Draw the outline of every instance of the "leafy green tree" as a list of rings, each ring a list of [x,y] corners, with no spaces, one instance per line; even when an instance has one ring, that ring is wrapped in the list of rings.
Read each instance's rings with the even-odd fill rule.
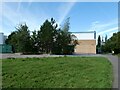
[[[110,52],[110,54],[113,50],[115,54],[116,54],[120,53],[120,41],[119,43],[120,36],[120,32],[116,32],[118,33],[114,33],[112,37],[107,40],[104,46],[105,53],[106,52]]]
[[[14,47],[15,51],[15,52],[19,52],[28,53],[31,51],[31,45],[30,38],[30,34],[28,28],[26,24],[20,24],[17,28],[16,26],[16,31],[11,33],[8,37],[8,40],[7,38],[6,43],[12,45]]]
[[[28,53],[31,51],[31,46],[30,37],[30,33],[28,29],[28,26],[25,24],[20,24],[17,28],[16,26],[17,31],[17,35],[18,43],[17,41],[18,45],[18,50],[19,52]]]
[[[54,41],[55,37],[55,34],[57,26],[56,24],[54,27],[55,21],[52,17],[51,20],[51,21],[46,20],[40,28],[40,31],[38,31],[39,45],[41,47],[41,51],[45,53],[51,53],[52,51]]]
[[[37,31],[33,31],[31,37],[31,46],[32,44],[31,51],[33,53],[38,53],[39,52],[38,47],[38,42]]]
[[[17,32],[15,31],[11,33],[6,40],[5,43],[11,45],[12,47],[13,54],[15,52],[17,52],[17,45],[18,47],[17,42]]]
[[[42,26],[41,24],[40,30],[36,31],[33,31],[31,36],[30,33],[30,32],[27,25],[25,24],[20,24],[17,28],[16,26],[16,31],[12,33],[9,35],[7,41],[6,39],[6,43],[11,45],[15,48],[15,52],[30,53],[45,53],[62,54],[72,54],[73,50],[74,52],[74,47],[77,43],[77,40],[73,40],[71,33],[69,32],[70,26],[69,19],[71,18],[67,18],[62,28],[58,28],[58,25],[57,25],[55,20],[52,17],[51,20],[46,20],[43,24]]]
[[[59,28],[56,33],[55,40],[53,45],[54,49],[53,47],[52,52],[54,54],[62,54],[62,43],[63,37],[62,36],[62,32]]]
[[[61,33],[62,37],[62,43],[61,41],[62,45],[62,50],[63,54],[68,54],[73,52],[73,48],[71,48],[75,46],[71,45],[72,37],[71,38],[71,33],[69,32],[70,26],[70,21],[69,23],[70,18],[68,18],[66,19],[61,32],[62,34]],[[69,47],[69,48],[68,49],[68,47]]]

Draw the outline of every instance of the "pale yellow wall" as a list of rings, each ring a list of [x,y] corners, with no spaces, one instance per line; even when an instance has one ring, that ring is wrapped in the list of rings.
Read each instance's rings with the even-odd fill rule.
[[[75,49],[75,53],[78,53],[81,54],[79,53],[84,54],[96,54],[96,40],[78,40],[79,45],[76,45]]]

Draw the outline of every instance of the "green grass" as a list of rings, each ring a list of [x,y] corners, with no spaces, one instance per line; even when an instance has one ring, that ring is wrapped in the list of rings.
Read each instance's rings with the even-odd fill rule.
[[[6,59],[2,60],[2,67],[3,71],[2,72],[2,76],[3,88],[111,88],[112,86],[112,66],[110,62],[105,58],[101,57],[53,57],[49,58],[35,58],[17,59]]]

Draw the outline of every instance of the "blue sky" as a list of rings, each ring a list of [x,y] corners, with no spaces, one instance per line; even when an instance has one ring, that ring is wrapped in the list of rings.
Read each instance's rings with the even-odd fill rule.
[[[2,11],[0,11],[0,15],[2,18],[2,24],[0,24],[0,32],[2,32],[6,35],[8,35],[13,31],[15,31],[15,27],[21,23],[26,23],[28,26],[30,31],[37,30],[39,30],[40,26],[46,19],[51,19],[49,18],[53,17],[59,25],[63,25],[64,22],[67,17],[70,17],[70,32],[79,32],[96,31],[97,35],[102,35],[104,38],[107,33],[108,37],[112,36],[113,33],[118,31],[118,3],[116,2],[8,2],[4,3],[6,2],[2,3]]]

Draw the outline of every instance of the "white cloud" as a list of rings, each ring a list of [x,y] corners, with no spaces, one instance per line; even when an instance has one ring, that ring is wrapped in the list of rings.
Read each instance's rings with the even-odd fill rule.
[[[19,12],[21,5],[22,0],[19,0],[17,10],[17,12]]]
[[[107,30],[99,32],[98,35],[101,35],[105,33],[109,33],[109,32],[118,30],[118,27],[113,27],[115,28],[111,28]]]
[[[109,38],[113,35],[112,34],[118,31],[118,21],[119,20],[115,19],[113,20],[112,20],[108,22],[102,22],[98,21],[92,22],[90,29],[87,31],[96,31],[96,40],[100,34],[101,38],[103,37],[103,40],[107,34],[108,38]]]
[[[44,21],[45,20],[49,18],[50,18],[49,14],[44,11],[43,8],[39,8],[40,14],[41,15],[37,15],[34,13],[32,13],[28,10],[30,10],[29,8],[33,0],[29,0],[28,4],[27,4],[25,9],[27,10],[20,10],[21,8],[21,2],[24,0],[19,0],[17,9],[16,10],[12,8],[8,5],[7,5],[4,3],[3,11],[2,16],[8,20],[10,22],[5,22],[5,26],[6,24],[9,28],[10,26],[12,27],[16,27],[18,24],[26,22],[30,30],[32,30],[32,31],[36,29],[38,30],[40,27],[40,26]],[[74,2],[62,4],[61,4],[60,8],[58,5],[58,14],[60,15],[58,21],[57,21],[59,25],[60,25],[66,16],[74,5],[76,0],[74,0]],[[6,31],[8,30],[3,30]],[[6,29],[5,27],[4,29]]]
[[[67,15],[75,4],[77,0],[74,0],[74,2],[65,3],[65,4],[60,7],[59,7],[58,11],[60,15],[60,17],[58,21],[59,24],[61,24]]]
[[[108,39],[113,35],[113,33],[119,32],[118,31],[118,27],[113,27],[115,28],[110,28],[106,30],[102,31],[98,33],[96,33],[96,41],[97,41],[99,35],[100,35],[102,40],[102,37],[104,41],[106,34]],[[98,42],[96,42],[96,43],[97,43]]]
[[[96,22],[92,22],[91,27],[88,31],[95,31],[99,23],[99,21],[94,21]]]
[[[31,31],[35,30],[36,28],[38,30],[40,26],[43,22],[45,19],[49,17],[48,15],[41,11],[40,15],[36,15],[35,13],[31,13],[29,10],[25,10],[21,11],[23,10],[19,11],[19,10],[21,6],[22,5],[18,6],[18,8],[19,9],[15,10],[8,5],[7,5],[4,3],[2,15],[4,19],[7,19],[8,22],[6,22],[6,20],[4,21],[5,25],[9,26],[7,27],[13,27],[8,29],[10,32],[11,30],[10,29],[14,30],[12,29],[18,25],[18,24],[26,22],[26,23]],[[1,30],[5,32],[3,33],[7,33],[9,31],[5,30]],[[6,29],[8,28],[2,27],[5,29]]]
[[[90,29],[87,31],[95,31],[99,32],[103,30],[108,29],[108,27],[110,27],[114,25],[117,25],[118,24],[118,20],[116,19],[113,20],[108,22],[100,22],[98,21],[92,22]]]

